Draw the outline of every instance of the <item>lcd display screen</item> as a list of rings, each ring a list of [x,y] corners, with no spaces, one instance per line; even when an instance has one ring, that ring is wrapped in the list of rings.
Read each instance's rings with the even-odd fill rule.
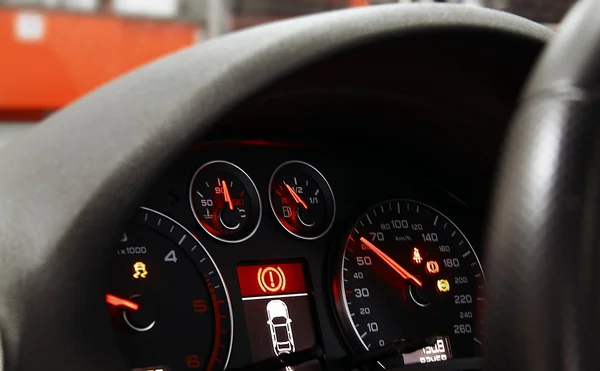
[[[307,289],[308,285],[304,272],[304,265],[299,262],[280,263],[249,265],[241,265],[237,267],[238,277],[248,331],[250,338],[250,343],[253,360],[258,361],[283,354],[287,354],[312,347],[317,343],[314,330],[315,326],[312,310],[311,296]],[[317,361],[293,367],[294,370],[304,371],[321,369]]]

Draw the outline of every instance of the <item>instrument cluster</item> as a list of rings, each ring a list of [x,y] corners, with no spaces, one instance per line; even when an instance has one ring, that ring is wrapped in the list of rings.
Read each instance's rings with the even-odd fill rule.
[[[115,243],[115,259],[105,300],[126,363],[131,370],[251,370],[390,369],[410,364],[479,362],[483,340],[481,311],[485,304],[485,277],[480,259],[479,218],[466,205],[413,168],[382,160],[375,154],[364,156],[335,149],[265,142],[224,142],[193,147],[176,162],[146,195]]]

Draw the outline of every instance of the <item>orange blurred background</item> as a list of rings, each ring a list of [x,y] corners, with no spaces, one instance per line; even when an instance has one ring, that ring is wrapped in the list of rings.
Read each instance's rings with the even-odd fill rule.
[[[0,58],[0,116],[9,119],[27,118],[32,119],[57,109],[98,86],[131,69],[166,54],[193,44],[198,26],[189,23],[123,18],[118,16],[51,12],[36,12],[14,9],[0,9],[0,49],[5,57]]]

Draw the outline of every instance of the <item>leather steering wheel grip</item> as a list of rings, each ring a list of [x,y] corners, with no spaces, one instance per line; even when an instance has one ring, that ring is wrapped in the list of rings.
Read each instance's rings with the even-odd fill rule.
[[[523,95],[510,129],[499,173],[488,233],[486,252],[488,287],[485,338],[485,357],[488,370],[525,370],[532,371],[585,370],[598,369],[600,342],[600,292],[597,285],[600,280],[600,61],[600,0],[584,0],[574,7],[561,25],[560,32],[543,53]]]

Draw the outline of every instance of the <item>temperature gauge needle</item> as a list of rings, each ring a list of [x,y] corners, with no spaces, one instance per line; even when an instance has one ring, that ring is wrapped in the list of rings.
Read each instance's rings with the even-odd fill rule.
[[[308,209],[308,207],[304,200],[302,200],[290,185],[286,184],[286,187],[289,191],[294,199],[296,203],[300,204],[306,209]]]
[[[385,262],[395,271],[406,280],[410,280],[419,286],[423,286],[422,282],[418,278],[411,274],[381,250],[374,245],[362,236],[359,240],[368,247]]]
[[[230,210],[233,210],[234,208],[233,202],[232,202],[227,185],[225,181],[223,179],[222,181],[222,186],[224,195],[225,203],[226,201],[229,205]]]
[[[107,293],[106,298],[106,302],[111,305],[119,307],[124,307],[128,309],[133,310],[135,311],[139,309],[139,305],[136,303],[132,301],[125,299],[120,298],[116,296]]]

